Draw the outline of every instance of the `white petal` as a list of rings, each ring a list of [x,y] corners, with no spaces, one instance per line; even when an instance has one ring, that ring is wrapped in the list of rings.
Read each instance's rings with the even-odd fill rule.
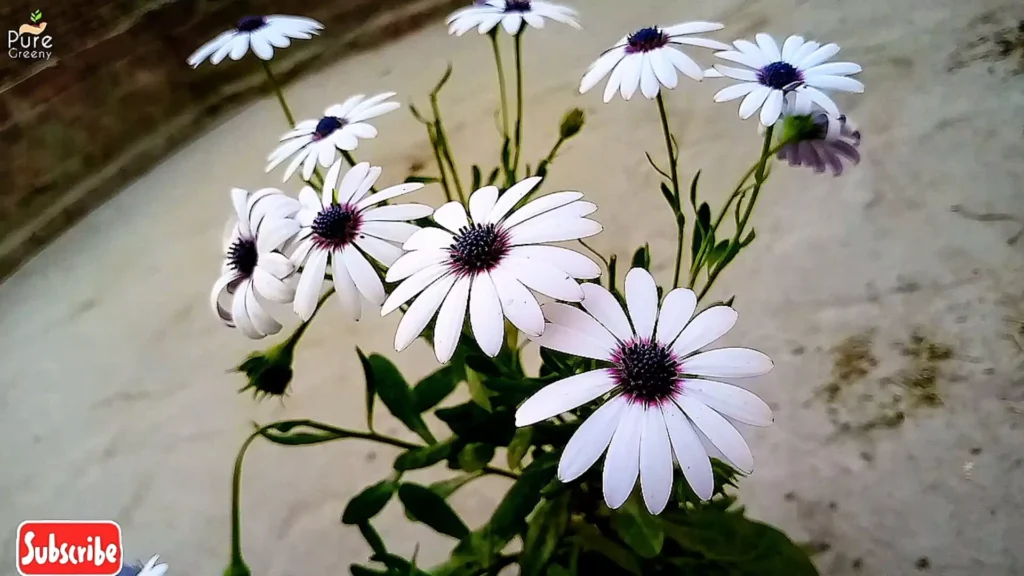
[[[367,162],[360,162],[348,170],[338,186],[337,199],[338,197],[338,203],[343,205],[348,203],[370,172],[371,165]],[[340,161],[335,166],[340,165]],[[333,170],[334,166],[330,168]]]
[[[290,219],[280,218],[282,219],[274,219],[268,223],[261,225],[259,234],[257,237],[257,248],[260,253],[264,253],[277,249],[299,231],[300,227],[297,221]]]
[[[513,226],[505,224],[503,228],[510,231],[515,229],[519,226],[528,225],[535,228],[552,227],[556,228],[561,226],[565,223],[590,215],[597,211],[597,206],[591,202],[577,201],[530,218],[524,222]]]
[[[376,271],[366,258],[356,249],[350,246],[341,251],[345,265],[361,294],[369,301],[378,306],[385,301],[385,293],[382,283]]]
[[[598,222],[583,218],[577,218],[564,222],[559,222],[557,226],[552,226],[552,221],[535,219],[521,224],[510,230],[510,245],[517,246],[550,242],[559,242],[586,238],[600,233],[603,229]]]
[[[421,229],[417,226],[406,222],[396,222],[380,221],[378,222],[364,222],[361,227],[361,231],[367,235],[393,242],[401,243],[405,242],[414,234]]]
[[[795,66],[801,61],[814,52],[821,46],[818,42],[810,41],[805,43],[795,50],[791,56],[787,61],[788,62]]]
[[[672,45],[682,45],[695,46],[720,51],[728,51],[732,49],[730,45],[719,41],[705,38],[693,37],[683,37],[675,37],[671,38],[670,43]]]
[[[678,24],[666,27],[662,30],[666,35],[671,36],[702,33],[716,31],[723,29],[724,25],[720,23],[707,22],[703,21],[692,21]]]
[[[608,447],[627,402],[623,397],[617,397],[604,404],[582,423],[566,445],[558,465],[557,475],[559,480],[566,483],[575,480],[592,467]]]
[[[761,55],[753,55],[738,51],[732,51],[730,50],[716,53],[715,56],[722,59],[744,65],[754,69],[758,69],[768,64]],[[715,68],[719,66],[716,63]]]
[[[388,270],[386,276],[386,282],[396,282],[404,279],[430,266],[441,264],[449,259],[449,253],[445,250],[433,249],[431,250],[417,250],[412,252],[408,252],[393,263]]]
[[[222,47],[226,42],[239,33],[233,29],[223,32],[208,42],[204,44],[189,56],[187,60],[188,64],[195,68],[205,60],[212,54]]]
[[[342,157],[330,167],[325,175],[321,202],[322,207],[329,207],[334,201],[334,193],[338,188],[340,172],[345,161]]]
[[[533,294],[520,282],[512,275],[499,266],[490,272],[493,281],[495,285],[504,315],[515,327],[529,336],[538,336],[543,332],[545,324],[542,310]]]
[[[654,515],[660,514],[665,508],[671,495],[673,480],[673,458],[666,426],[662,412],[659,406],[646,407],[640,447],[640,479],[642,495],[648,511]]]
[[[755,57],[761,63],[756,66],[758,68],[765,66],[773,62],[771,59],[769,59],[757,45],[747,40],[734,40],[734,46],[742,53]]]
[[[505,16],[502,20],[502,25],[506,32],[511,35],[515,35],[521,27],[522,23],[522,19],[521,15],[513,13]]]
[[[625,50],[622,48],[615,48],[598,58],[590,67],[583,77],[578,91],[582,94],[588,91],[592,88],[611,72],[616,65],[622,60],[625,55]]]
[[[469,210],[471,218],[474,222],[481,223],[486,221],[498,198],[499,191],[496,186],[486,186],[474,192],[469,199]]]
[[[661,50],[649,52],[649,63],[659,82],[666,87],[671,89],[676,87],[678,82],[676,70],[668,56]]]
[[[671,345],[691,318],[697,303],[696,296],[692,290],[680,288],[671,291],[664,297],[659,314],[656,333],[656,340],[665,345]]]
[[[714,102],[724,102],[731,101],[744,96],[760,88],[760,84],[753,82],[743,82],[745,83],[736,84],[722,89],[714,95]]]
[[[735,310],[727,306],[714,306],[700,313],[688,324],[679,337],[672,345],[673,351],[680,357],[684,357],[701,348],[717,340],[728,332],[736,323],[738,316]]]
[[[810,76],[806,80],[806,84],[821,89],[829,89],[857,93],[862,93],[864,90],[864,84],[855,79],[841,76],[827,75]]]
[[[371,195],[359,201],[355,207],[363,209],[390,199],[410,193],[420,189],[424,186],[422,183],[406,183],[390,187],[377,193]]]
[[[603,100],[606,104],[611,101],[615,94],[620,89],[622,78],[627,68],[626,64],[632,61],[632,56],[624,56],[614,68],[605,87],[603,95]]]
[[[308,320],[316,309],[317,303],[325,275],[327,265],[328,255],[326,251],[317,249],[313,251],[306,262],[298,283],[294,303],[294,309],[297,315],[304,321]]]
[[[744,69],[721,65],[715,65],[715,69],[723,75],[727,77],[747,82],[757,82],[758,78],[757,73],[752,70]]]
[[[236,298],[244,294],[245,302],[245,307],[254,328],[262,336],[276,334],[282,329],[282,325],[273,318],[264,308],[257,297],[254,287],[254,282],[250,282],[244,291],[236,295]]]
[[[729,378],[736,378],[760,376],[769,372],[773,367],[773,363],[769,357],[758,351],[745,348],[722,348],[699,353],[686,359],[683,368],[684,373],[706,376]]]
[[[258,269],[262,269],[274,277],[282,280],[286,278],[294,272],[294,266],[290,260],[282,254],[278,253],[266,253],[259,256]]]
[[[237,32],[222,43],[211,56],[209,60],[211,64],[216,65],[218,64],[226,58],[235,44],[235,41],[238,40],[239,35]]]
[[[438,310],[447,294],[453,286],[455,279],[455,275],[448,275],[430,285],[410,306],[400,322],[396,332],[395,343],[396,350],[400,352],[406,348],[419,336]]]
[[[836,55],[841,50],[837,44],[831,43],[818,48],[810,54],[798,61],[793,62],[793,65],[800,70],[806,70],[822,63]]]
[[[354,242],[357,247],[386,267],[390,266],[405,253],[401,248],[381,239],[366,235],[360,235]]]
[[[800,48],[804,43],[804,39],[802,37],[795,35],[791,35],[784,41],[781,52],[781,60],[788,62],[792,62],[793,61],[792,57]]]
[[[245,55],[249,48],[250,44],[250,38],[248,34],[240,34],[231,41],[230,59],[238,61]]]
[[[568,305],[555,302],[546,304],[542,307],[545,317],[550,323],[564,327],[580,334],[584,334],[604,348],[606,357],[610,357],[618,345],[618,341],[605,327],[590,315],[582,310]]]
[[[366,95],[357,94],[352,96],[347,99],[340,105],[333,106],[327,109],[325,113],[326,116],[344,117],[360,103],[362,102]]]
[[[256,291],[262,296],[272,301],[283,303],[290,303],[294,297],[295,291],[295,287],[273,275],[261,267],[257,267],[253,273],[253,281]]]
[[[631,54],[624,58],[620,66],[624,67],[620,88],[620,94],[624,100],[629,100],[636,91],[639,86],[642,68],[644,63],[643,54]]]
[[[470,323],[475,339],[483,352],[493,358],[500,352],[504,339],[504,320],[501,304],[490,275],[482,272],[474,277],[470,294]]]
[[[653,99],[659,92],[660,86],[652,64],[650,60],[650,53],[644,53],[641,64],[641,76],[640,78],[642,94],[649,99]]]
[[[538,29],[542,29],[544,25],[544,20],[539,15],[529,13],[525,13],[522,15],[525,22],[531,26]]]
[[[818,65],[804,71],[804,77],[807,78],[818,75],[835,75],[842,76],[859,73],[863,70],[860,65],[849,62],[835,62]]]
[[[375,138],[378,134],[378,130],[370,124],[361,122],[355,122],[348,125],[343,128],[344,132],[359,139],[370,139]]]
[[[675,398],[677,404],[694,424],[729,461],[741,472],[750,473],[753,469],[753,458],[748,446],[740,434],[733,425],[720,415],[700,402],[683,394]]]
[[[360,320],[362,312],[362,297],[345,264],[343,255],[341,250],[335,250],[332,255],[332,260],[333,283],[336,290],[336,297],[341,306],[353,321]]]
[[[627,317],[617,299],[606,289],[598,284],[590,283],[585,283],[581,286],[585,296],[582,304],[585,310],[589,313],[622,342],[633,338],[634,333]]]
[[[756,41],[762,52],[770,61],[777,61],[781,60],[781,53],[777,44],[772,37],[767,34],[760,33],[755,36]]]
[[[528,426],[574,409],[595,399],[613,390],[617,386],[610,370],[606,368],[575,375],[555,382],[545,387],[526,400],[518,409],[515,416],[517,427]],[[669,455],[670,470],[671,474],[671,455]]]
[[[692,379],[686,379],[681,382],[684,395],[690,396],[722,414],[745,424],[762,427],[772,425],[773,417],[770,407],[756,395],[742,388],[728,384],[706,380]]]
[[[263,60],[270,60],[273,58],[274,50],[270,43],[261,35],[254,33],[251,36],[250,41],[253,52],[256,56]]]
[[[248,209],[248,205],[249,191],[239,188],[232,188],[230,192],[232,204],[235,211],[235,215],[238,223],[239,228],[243,236],[251,236],[252,232],[249,226]]]
[[[315,212],[319,212],[323,208],[322,201],[313,188],[309,186],[304,186],[299,194],[299,200],[303,209]]]
[[[645,407],[641,404],[627,403],[611,441],[605,460],[603,474],[603,493],[605,502],[609,508],[616,509],[622,506],[631,494],[638,478],[640,463],[640,446],[644,422]]]
[[[760,121],[763,126],[772,126],[778,119],[781,114],[784,97],[783,92],[779,90],[771,90],[761,109],[760,116]]]
[[[674,403],[664,403],[661,408],[670,438],[673,451],[686,480],[698,497],[704,500],[710,499],[713,494],[714,486],[714,478],[709,457],[700,439],[684,414]]]
[[[357,113],[351,113],[347,118],[352,122],[363,122],[380,116],[395,110],[401,107],[400,103],[396,102],[385,102],[363,110],[361,110]]]
[[[450,233],[440,228],[432,227],[426,227],[420,229],[410,236],[403,245],[403,249],[408,250],[424,250],[446,248],[450,247],[454,242],[454,236]]]
[[[637,336],[644,339],[649,339],[653,335],[658,309],[658,302],[657,287],[651,274],[642,268],[634,268],[627,273],[625,281],[625,296],[631,321]]]
[[[229,271],[224,274],[214,283],[209,300],[211,308],[216,315],[229,326],[234,326],[231,311],[227,309],[220,304],[220,300],[223,295],[227,293],[227,287],[238,279],[237,272]]]
[[[363,112],[395,96],[397,92],[384,92],[363,100],[354,106],[348,114],[354,114]]]
[[[661,51],[668,60],[681,72],[691,78],[698,81],[703,80],[703,69],[694,61],[688,56],[682,52],[673,48],[667,48]]]
[[[495,203],[486,220],[489,223],[497,223],[503,218],[528,194],[541,182],[542,178],[537,176],[523,179],[512,186],[501,195]]]
[[[739,108],[739,114],[742,119],[746,119],[753,115],[761,105],[765,102],[772,90],[771,88],[764,86],[759,86],[758,88],[750,92],[743,100]]]
[[[554,267],[535,260],[528,260],[509,255],[500,265],[530,289],[555,299],[571,302],[580,302],[583,298],[583,292],[578,283],[565,272]]]
[[[458,201],[452,201],[441,206],[433,212],[433,220],[453,233],[458,233],[460,229],[470,226],[464,207]]]
[[[462,334],[469,296],[471,281],[470,277],[462,277],[455,282],[440,308],[434,331],[434,349],[437,360],[442,364],[447,363],[452,357]]]
[[[610,360],[605,346],[583,334],[578,333],[561,326],[553,324],[547,324],[542,335],[535,337],[530,337],[532,341],[543,347],[573,355],[600,360]]]
[[[495,14],[483,15],[479,17],[479,24],[476,26],[480,34],[484,34],[491,31],[497,25],[498,25],[503,17],[503,14],[499,13]],[[465,30],[467,31],[475,26],[471,25]]]
[[[430,215],[433,210],[429,206],[418,204],[407,203],[409,204],[388,205],[374,208],[364,211],[362,214],[364,221],[408,221],[426,217]]]
[[[805,96],[824,110],[828,114],[835,117],[840,115],[839,109],[831,98],[824,93],[817,89],[809,86],[804,86],[799,89],[799,93]]]
[[[382,306],[381,315],[385,316],[397,309],[421,292],[448,272],[447,267],[439,264],[425,267],[407,278],[393,290]]]
[[[600,266],[588,257],[575,251],[561,247],[540,245],[522,246],[513,248],[510,254],[521,258],[538,260],[566,272],[572,277],[578,279],[593,279],[599,277],[601,273]]]
[[[569,204],[583,197],[583,193],[571,191],[564,191],[550,194],[543,196],[529,202],[517,210],[502,222],[505,228],[510,228],[533,217],[544,214],[562,206]]]

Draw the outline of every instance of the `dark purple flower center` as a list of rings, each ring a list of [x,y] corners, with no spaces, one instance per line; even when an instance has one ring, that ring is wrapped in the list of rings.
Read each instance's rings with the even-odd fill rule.
[[[513,12],[520,13],[531,12],[531,0],[506,0],[505,13]]]
[[[648,52],[664,46],[668,43],[669,37],[660,29],[656,27],[645,27],[629,35],[627,41],[627,52],[631,53],[644,52]]]
[[[236,29],[240,32],[251,33],[265,26],[267,23],[265,18],[261,16],[246,16],[239,20],[236,25]]]
[[[473,224],[459,230],[454,242],[449,248],[450,257],[454,271],[458,274],[465,275],[472,275],[493,269],[508,253],[510,249],[508,235],[494,224]]]
[[[325,116],[319,120],[312,136],[313,141],[317,141],[329,136],[337,130],[343,127],[347,124],[347,120],[332,116]]]
[[[680,363],[669,348],[655,341],[643,340],[634,340],[621,345],[613,355],[611,370],[622,393],[631,401],[651,405],[657,405],[671,398],[679,389]]]
[[[340,205],[335,203],[325,208],[318,213],[313,222],[311,228],[315,236],[314,240],[319,248],[332,250],[342,247],[350,243],[355,239],[362,224],[361,215],[353,205]]]
[[[239,275],[246,278],[252,275],[258,263],[258,252],[256,246],[255,240],[251,238],[240,237],[231,245],[227,253],[227,258],[229,266],[235,270]]]
[[[759,82],[763,85],[778,90],[791,89],[790,85],[803,82],[803,77],[800,71],[790,64],[779,60],[764,67],[757,73]]]

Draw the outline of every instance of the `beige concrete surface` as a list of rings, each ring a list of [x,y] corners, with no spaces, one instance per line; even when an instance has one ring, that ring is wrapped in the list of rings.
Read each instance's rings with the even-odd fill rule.
[[[727,341],[760,347],[777,361],[776,371],[750,385],[776,407],[776,426],[747,433],[759,465],[740,493],[753,514],[827,550],[818,559],[824,575],[896,576],[924,571],[945,576],[1024,575],[1024,335],[1024,246],[1011,242],[1024,218],[1024,76],[1017,74],[1021,51],[1003,51],[984,39],[1024,18],[1013,0],[909,0],[858,2],[783,0],[694,4],[639,0],[579,3],[584,32],[553,25],[527,36],[527,147],[532,159],[547,152],[563,110],[579,104],[590,114],[584,133],[564,148],[545,189],[581,189],[601,207],[598,249],[623,255],[650,240],[660,281],[669,280],[674,231],[642,151],[663,154],[655,106],[642,100],[601,105],[598,93],[579,97],[574,88],[588,63],[625,32],[650,23],[712,18],[728,24],[720,39],[796,32],[843,46],[842,57],[863,64],[867,93],[839,100],[862,127],[864,162],[840,180],[778,167],[753,220],[759,238],[724,276],[715,296],[737,295],[740,322]],[[0,467],[0,573],[13,573],[14,527],[27,518],[114,518],[123,524],[128,556],[162,555],[174,575],[219,574],[228,559],[230,463],[252,420],[308,416],[358,428],[363,421],[362,380],[353,348],[389,351],[396,318],[349,324],[334,307],[321,314],[299,352],[293,394],[283,405],[235,395],[243,379],[227,373],[254,345],[212,318],[205,302],[219,265],[219,244],[232,186],[255,187],[279,183],[279,173],[263,175],[263,160],[286,125],[273,99],[248,108],[171,157],[75,227],[0,287],[0,432],[6,440]],[[286,449],[260,444],[251,451],[244,483],[244,544],[249,565],[261,576],[339,575],[368,555],[358,533],[337,521],[347,499],[388,472],[395,451],[351,441],[318,448]],[[297,115],[310,118],[351,94],[391,90],[420,103],[450,58],[457,69],[442,100],[465,180],[470,163],[496,159],[498,143],[493,126],[496,83],[485,39],[447,37],[440,23],[373,52],[356,56],[288,88]],[[704,194],[719,200],[757,153],[756,124],[738,120],[735,104],[713,104],[714,83],[673,91],[668,100],[674,128],[680,136],[683,175],[704,168]],[[403,109],[377,121],[381,136],[357,150],[357,157],[383,165],[386,182],[399,182],[413,164],[432,162],[421,127]],[[393,502],[378,523],[387,540],[406,555],[419,543],[424,564],[443,558],[450,542],[406,522]],[[471,525],[485,518],[502,482],[494,479],[465,490],[454,500]],[[933,406],[905,410],[905,418],[867,430],[893,395],[915,399],[922,370]],[[415,378],[436,367],[429,351],[419,343],[396,359]],[[938,350],[923,368],[901,347],[916,329]],[[843,341],[859,334],[872,341],[870,353]],[[381,416],[379,428],[406,436],[394,421]],[[820,392],[843,369],[832,400]],[[420,193],[436,203],[441,193],[433,188]]]

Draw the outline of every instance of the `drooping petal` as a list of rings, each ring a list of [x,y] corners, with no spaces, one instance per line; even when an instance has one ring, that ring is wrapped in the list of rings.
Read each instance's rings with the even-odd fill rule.
[[[641,65],[641,76],[640,81],[642,94],[649,99],[653,99],[660,92],[660,85],[651,62],[651,53],[644,53]]]
[[[682,384],[683,394],[691,396],[702,403],[724,415],[746,424],[761,427],[768,426],[773,423],[773,416],[770,407],[756,395],[742,388],[728,384],[708,380],[690,379],[683,379]]]
[[[640,447],[640,479],[642,495],[648,511],[654,515],[660,514],[665,508],[671,495],[673,480],[673,458],[669,439],[663,414],[659,406],[648,406],[645,411]]]
[[[645,407],[641,404],[628,402],[617,426],[606,455],[603,472],[603,495],[607,506],[612,509],[617,509],[623,505],[630,495],[638,479],[640,464],[640,447],[645,417]]]
[[[376,271],[366,258],[354,247],[350,246],[341,251],[347,269],[360,292],[369,302],[378,306],[384,302],[385,298],[384,288]]]
[[[771,88],[764,86],[760,86],[751,92],[742,100],[739,110],[739,114],[742,119],[746,119],[753,115],[764,102],[772,92]]]
[[[354,322],[360,320],[362,311],[362,297],[353,279],[344,262],[342,250],[335,250],[332,255],[332,263],[333,283],[336,290],[336,297],[342,308]]]
[[[672,89],[677,86],[678,80],[676,70],[671,61],[662,51],[654,51],[649,54],[649,59],[650,65],[658,81],[666,87]]]
[[[714,478],[709,457],[700,439],[685,415],[675,404],[670,402],[663,404],[661,408],[673,451],[686,480],[697,496],[703,500],[709,500],[713,494],[714,486]]]
[[[595,399],[613,390],[617,386],[609,369],[600,369],[569,377],[555,382],[545,387],[526,400],[518,409],[515,416],[517,427],[528,426],[574,409]],[[671,474],[671,455],[669,455],[669,465]]]
[[[699,353],[686,359],[683,363],[683,372],[695,375],[728,378],[738,378],[759,376],[768,373],[773,367],[773,363],[769,357],[758,351],[745,348],[722,348]]]
[[[586,93],[611,72],[618,63],[625,57],[626,53],[623,48],[616,48],[603,55],[594,62],[582,78],[579,90],[581,94]]]
[[[558,464],[557,476],[561,482],[570,482],[578,478],[593,466],[607,448],[620,420],[620,416],[628,404],[626,400],[620,396],[609,401],[596,410],[593,414],[582,423],[566,445]]]
[[[321,250],[314,250],[310,255],[301,274],[297,288],[294,303],[294,312],[304,321],[309,320],[316,308],[326,271],[328,256],[328,252]]]
[[[687,76],[696,81],[702,81],[704,74],[703,69],[691,58],[682,51],[667,47],[660,52],[671,62],[674,67]]]
[[[629,100],[634,94],[639,86],[640,82],[641,71],[644,61],[642,53],[636,53],[627,55],[620,64],[624,69],[621,81],[620,90],[621,97],[625,100]]]
[[[678,395],[675,400],[677,404],[694,424],[729,461],[741,472],[748,473],[753,471],[753,457],[746,442],[732,424],[716,412],[697,400],[685,395]]]
[[[680,358],[684,357],[724,336],[736,323],[738,316],[735,310],[727,306],[714,306],[700,313],[687,325],[672,346],[674,353]]]

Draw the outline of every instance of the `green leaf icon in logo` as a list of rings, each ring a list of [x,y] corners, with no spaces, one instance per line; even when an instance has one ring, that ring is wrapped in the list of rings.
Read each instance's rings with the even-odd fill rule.
[[[42,14],[41,10],[36,10],[30,14],[30,19],[32,23],[35,23],[39,22],[42,18]]]

